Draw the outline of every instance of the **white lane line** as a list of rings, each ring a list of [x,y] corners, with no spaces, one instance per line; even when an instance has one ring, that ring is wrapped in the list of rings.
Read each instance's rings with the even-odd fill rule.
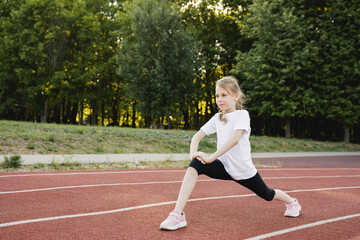
[[[151,207],[172,204],[177,202],[175,201],[168,201],[170,202],[166,202],[151,204],[137,206],[118,209],[106,211],[87,213],[79,214],[67,215],[52,217],[43,218],[26,220],[4,223],[0,224],[0,228],[5,227],[30,223],[34,223],[48,221],[64,219],[82,217],[107,214],[117,213],[121,212],[134,210],[138,209]]]
[[[275,168],[269,167],[267,168],[258,168],[258,170],[265,171],[285,171],[298,171],[296,170],[305,171],[309,171],[316,170],[314,171],[333,170],[360,170],[360,168],[356,167],[350,168],[334,168],[330,167],[324,168],[310,168],[312,167],[306,168]]]
[[[130,207],[111,210],[105,211],[86,213],[78,214],[66,215],[51,217],[34,219],[24,220],[12,222],[4,223],[0,224],[0,228],[24,224],[41,222],[48,221],[64,219],[80,217],[84,217],[98,215],[117,213],[122,212],[152,207],[173,204],[177,201],[167,201],[169,202],[164,202],[149,204]],[[309,189],[297,190],[285,191],[289,193],[302,192],[326,191],[332,190],[353,189],[360,189],[360,186],[351,186],[347,187],[335,187],[331,188]],[[247,197],[256,196],[255,194],[244,194],[242,195],[219,196],[215,197],[208,197],[193,199],[188,199],[189,202],[209,200],[213,200],[233,198]]]
[[[302,176],[286,177],[265,177],[262,179],[269,179],[267,180],[278,179],[313,179],[330,178],[343,178],[360,177],[360,175],[335,175],[333,176]]]
[[[335,218],[319,221],[308,224],[302,225],[295,227],[285,229],[269,233],[261,235],[246,239],[244,240],[259,240],[263,239],[280,235],[291,232],[308,228],[320,225],[348,219],[358,217],[360,217],[360,213],[357,214],[349,215]]]
[[[43,191],[58,190],[65,189],[82,188],[97,187],[116,186],[123,186],[140,185],[159,184],[167,184],[176,183],[180,183],[183,181],[165,181],[161,182],[149,182],[129,183],[122,183],[102,184],[84,185],[56,187],[49,188],[35,189],[21,190],[2,192],[0,192],[0,194],[6,194],[21,193],[34,192]],[[215,179],[210,179],[208,180],[197,180],[200,181],[215,181]]]
[[[119,186],[143,185],[158,184],[167,184],[180,183],[183,181],[155,181],[153,182],[149,182],[127,183],[117,183],[103,184],[81,185],[68,186],[54,187],[35,189],[20,190],[8,191],[0,192],[0,195],[11,194],[21,193],[38,192],[42,191],[61,190],[66,189],[83,188],[98,187]],[[332,178],[355,178],[360,177],[360,175],[338,175],[334,176],[306,176],[284,177],[265,177],[262,179],[267,180],[288,179],[311,179]],[[198,180],[198,182],[218,181],[220,180],[214,179],[206,179],[202,180]]]
[[[0,192],[0,195],[11,194],[22,193],[37,192],[42,191],[61,190],[66,189],[83,188],[98,187],[119,186],[143,185],[158,184],[167,184],[180,183],[183,181],[155,181],[153,182],[149,182],[127,183],[117,183],[103,184],[81,185],[68,186],[54,187],[35,189],[20,190],[8,191]],[[360,177],[360,175],[339,175],[335,176],[306,176],[284,177],[265,177],[262,179],[266,180],[287,179],[310,179],[331,178],[353,178]],[[198,182],[218,181],[220,180],[214,179],[206,179],[202,180],[198,180]]]
[[[79,172],[57,173],[44,173],[22,174],[12,174],[0,175],[0,178],[15,177],[28,177],[49,176],[61,176],[82,175],[90,175],[111,174],[117,174],[138,173],[161,173],[182,172],[186,172],[186,169],[181,169],[177,170],[143,170],[133,171],[131,170],[127,171],[105,172]],[[343,170],[347,170],[345,171],[351,170],[355,171],[360,170],[360,168],[334,168],[328,167],[330,168],[258,168],[259,171],[321,171],[331,170],[329,171],[336,170],[336,171]]]
[[[81,175],[92,175],[111,174],[116,174],[135,173],[159,173],[184,172],[187,170],[185,169],[183,170],[148,170],[142,171],[144,170],[134,171],[126,171],[106,172],[78,172],[58,173],[43,173],[23,174],[16,174],[0,175],[0,178],[13,177],[28,177],[47,176],[62,176]]]

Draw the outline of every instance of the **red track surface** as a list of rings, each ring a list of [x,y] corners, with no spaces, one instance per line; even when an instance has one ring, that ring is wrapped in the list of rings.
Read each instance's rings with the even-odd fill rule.
[[[246,189],[231,181],[214,181],[202,175],[186,207],[188,227],[172,232],[158,230],[159,225],[173,208],[181,183],[186,169],[82,171],[62,172],[0,173],[0,239],[175,239],[244,239],[284,230],[269,239],[360,239],[360,157],[354,157],[318,158],[280,158],[282,168],[259,168],[259,172],[270,187],[282,189],[298,199],[303,208],[299,218],[283,218],[285,207],[283,203],[275,202],[267,202],[253,195]],[[277,159],[254,159],[262,164],[275,164]],[[292,229],[300,225],[300,229]]]

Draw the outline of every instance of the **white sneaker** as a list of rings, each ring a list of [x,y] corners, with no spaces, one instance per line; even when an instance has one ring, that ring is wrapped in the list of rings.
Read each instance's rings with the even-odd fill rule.
[[[187,224],[184,213],[181,214],[173,211],[169,215],[160,225],[160,229],[165,230],[176,230],[187,226]]]
[[[300,214],[301,207],[297,200],[296,198],[294,203],[286,204],[286,212],[285,210],[284,216],[289,217],[298,217]]]

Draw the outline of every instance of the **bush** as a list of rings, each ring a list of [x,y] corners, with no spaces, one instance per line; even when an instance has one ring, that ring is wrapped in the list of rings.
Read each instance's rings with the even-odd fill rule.
[[[11,157],[4,156],[4,160],[1,164],[2,167],[5,168],[18,168],[22,165],[22,161],[21,156],[17,155],[13,155],[15,156],[9,156]]]

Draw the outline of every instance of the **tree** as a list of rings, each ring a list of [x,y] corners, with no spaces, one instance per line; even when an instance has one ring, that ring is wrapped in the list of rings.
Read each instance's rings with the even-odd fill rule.
[[[115,57],[118,47],[117,40],[121,37],[112,33],[113,31],[120,28],[119,22],[115,20],[116,13],[122,8],[120,1],[106,0],[87,0],[85,6],[86,12],[91,12],[92,18],[96,20],[98,27],[94,29],[92,42],[93,42],[91,51],[87,50],[83,53],[93,52],[89,57],[92,66],[90,80],[86,85],[86,101],[90,107],[91,113],[89,118],[92,125],[98,125],[98,117],[101,112],[101,124],[104,125],[105,116],[105,112],[108,112],[112,121],[108,123],[115,126],[119,126],[119,119],[120,105],[125,106],[128,100],[124,98],[123,79],[116,74],[117,63]]]
[[[194,91],[193,83],[194,73],[197,68],[197,43],[181,24],[176,6],[167,1],[147,0],[136,0],[124,6],[124,13],[119,15],[119,19],[122,27],[120,35],[124,36],[120,43],[120,49],[118,55],[119,66],[118,71],[119,75],[126,79],[128,83],[126,91],[131,101],[137,101],[139,109],[146,122],[146,126],[149,127],[152,120],[156,128],[158,125],[162,127],[165,118],[177,113],[177,111],[187,109],[188,99],[193,95]]]
[[[350,134],[359,120],[359,37],[358,33],[359,25],[358,15],[359,3],[355,1],[346,2],[342,1],[299,1],[295,3],[281,0],[276,1],[255,1],[250,10],[243,32],[254,41],[251,51],[240,53],[237,58],[238,64],[233,72],[240,78],[244,80],[244,86],[248,94],[250,109],[255,116],[255,120],[259,116],[267,129],[273,129],[276,122],[282,122],[286,132],[286,136],[290,137],[290,122],[296,124],[296,135],[320,138],[324,135],[326,140],[337,134],[340,125],[344,130],[345,141],[349,141]],[[301,132],[309,131],[304,135]],[[266,120],[272,123],[267,124]]]
[[[12,48],[15,44],[13,39],[9,36],[8,37],[9,22],[11,18],[11,12],[18,9],[21,5],[23,1],[8,1],[2,0],[0,3],[0,67],[0,117],[7,119],[21,119],[21,100],[17,93],[18,86],[18,82],[13,80],[16,79],[16,75],[13,69],[14,63],[16,60],[13,55]]]
[[[15,91],[18,97],[20,109],[26,114],[25,119],[29,118],[33,112],[41,113],[41,122],[46,122],[48,113],[49,104],[53,102],[49,99],[53,97],[52,90],[58,76],[57,72],[61,70],[64,53],[65,44],[68,33],[66,30],[66,22],[64,16],[68,10],[69,6],[66,1],[48,1],[30,0],[20,4],[17,9],[11,9],[12,13],[4,24],[4,42],[6,45],[5,55],[11,56],[7,66],[14,66],[12,79],[18,86]]]
[[[217,108],[214,99],[215,81],[228,74],[236,62],[235,58],[238,50],[248,51],[249,45],[246,38],[240,31],[241,23],[243,18],[247,13],[246,9],[250,1],[245,0],[229,1],[224,1],[212,0],[210,1],[201,1],[197,2],[185,1],[180,1],[182,8],[181,7],[182,17],[187,27],[201,43],[199,53],[202,58],[201,75],[198,76],[195,83],[197,87],[196,98],[194,103],[195,107],[195,128],[199,128],[204,122],[217,112]],[[205,112],[205,119],[198,119],[203,115],[198,112]]]
[[[360,5],[359,1],[345,1],[335,0],[330,2],[323,8],[317,10],[321,13],[321,17],[316,20],[319,27],[319,33],[320,37],[318,43],[322,49],[320,53],[323,58],[323,63],[319,71],[322,77],[322,96],[321,100],[322,110],[322,115],[331,120],[337,122],[337,127],[343,128],[344,134],[344,141],[349,143],[352,129],[359,123],[360,115],[360,39],[359,31],[360,27]]]
[[[271,1],[255,1],[249,9],[250,15],[247,19],[246,26],[243,30],[254,42],[252,49],[248,52],[240,53],[237,59],[238,63],[235,70],[233,72],[244,80],[244,84],[247,94],[251,111],[265,118],[277,117],[285,120],[286,137],[290,137],[291,120],[295,118],[301,118],[312,117],[320,109],[317,92],[319,77],[314,77],[315,65],[312,61],[316,58],[318,51],[315,39],[308,39],[308,31],[312,31],[313,25],[309,24],[299,12],[299,9],[283,0]]]

